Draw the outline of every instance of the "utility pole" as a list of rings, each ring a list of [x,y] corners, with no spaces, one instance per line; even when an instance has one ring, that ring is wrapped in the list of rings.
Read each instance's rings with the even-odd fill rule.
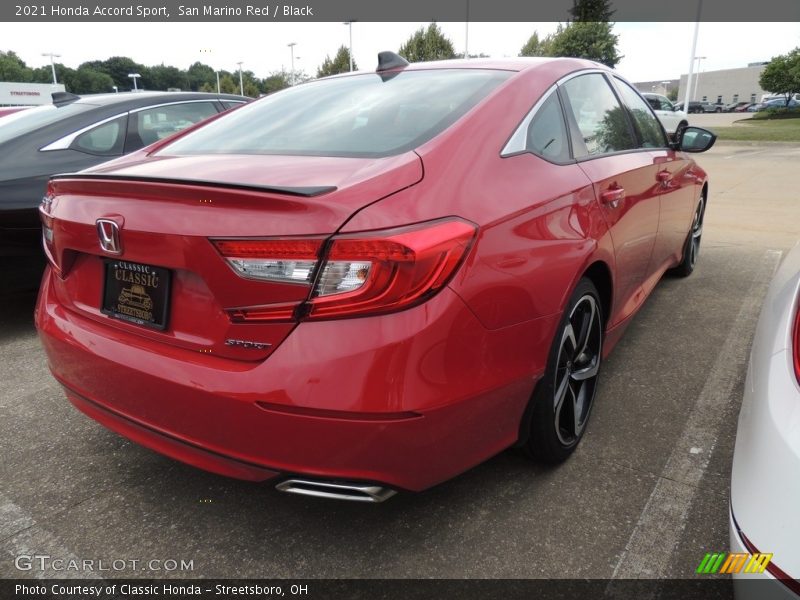
[[[242,67],[243,62],[241,61],[240,61],[236,63],[238,65],[239,69],[240,90],[240,95],[244,96],[243,86]]]

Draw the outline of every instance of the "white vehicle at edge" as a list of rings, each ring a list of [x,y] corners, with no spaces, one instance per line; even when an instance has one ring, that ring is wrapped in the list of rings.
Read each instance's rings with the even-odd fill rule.
[[[800,243],[784,259],[773,279],[765,299],[753,342],[739,421],[732,468],[730,516],[730,536],[731,552],[773,554],[763,574],[734,574],[734,591],[737,599],[800,599],[800,311]]]
[[[651,106],[668,134],[673,134],[680,128],[687,126],[688,122],[686,113],[682,111],[676,111],[675,107],[669,99],[663,95],[651,93],[643,93],[642,95]]]

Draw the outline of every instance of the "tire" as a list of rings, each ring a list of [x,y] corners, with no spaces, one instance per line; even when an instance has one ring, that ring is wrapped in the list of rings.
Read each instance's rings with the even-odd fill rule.
[[[688,277],[694,271],[699,253],[702,234],[704,215],[706,204],[706,199],[705,195],[701,195],[696,206],[691,228],[684,244],[683,251],[682,260],[677,266],[670,270],[671,274],[681,277]]]
[[[715,111],[717,113],[721,113],[722,111],[723,110],[719,107],[717,107]]]
[[[524,447],[525,452],[532,458],[540,462],[551,464],[561,463],[573,453],[584,434],[596,393],[601,362],[604,328],[603,309],[596,287],[589,278],[582,278],[574,289],[558,327],[549,355],[545,373],[535,388],[527,414],[529,435]]]

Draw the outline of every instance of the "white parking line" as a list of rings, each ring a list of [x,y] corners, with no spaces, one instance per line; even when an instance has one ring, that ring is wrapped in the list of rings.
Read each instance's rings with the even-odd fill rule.
[[[767,151],[767,149],[756,150],[747,152],[743,152],[730,155],[724,157],[724,159],[738,158],[740,157],[758,154],[762,153]]]
[[[731,403],[733,389],[746,364],[752,336],[761,305],[771,278],[783,252],[769,249],[762,258],[752,283],[743,300],[740,310],[733,323],[687,421],[681,436],[677,441],[645,506],[612,575],[614,579],[662,578],[666,575],[673,552],[678,543],[696,493],[717,441],[718,432],[725,407]],[[612,580],[606,592],[613,596],[617,591]]]

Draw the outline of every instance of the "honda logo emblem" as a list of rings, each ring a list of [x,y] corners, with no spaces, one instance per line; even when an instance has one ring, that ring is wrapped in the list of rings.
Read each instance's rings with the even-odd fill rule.
[[[122,247],[120,239],[119,227],[116,222],[106,219],[99,219],[96,222],[101,249],[109,254],[122,254]]]

